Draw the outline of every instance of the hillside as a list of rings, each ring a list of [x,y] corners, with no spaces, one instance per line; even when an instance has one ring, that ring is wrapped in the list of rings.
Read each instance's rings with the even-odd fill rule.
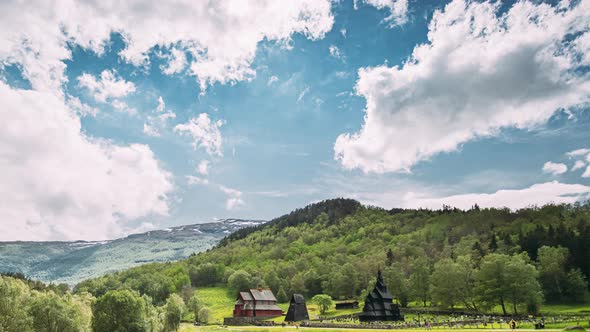
[[[187,286],[200,287],[220,285],[233,291],[258,284],[269,286],[282,301],[291,293],[303,293],[308,297],[325,292],[335,298],[360,298],[372,284],[377,270],[383,270],[386,281],[398,302],[404,306],[413,301],[450,308],[458,306],[473,310],[489,310],[500,304],[505,312],[535,312],[543,302],[570,303],[587,301],[587,277],[590,273],[590,205],[550,205],[513,211],[506,209],[479,209],[477,205],[468,211],[446,208],[438,211],[393,209],[389,211],[376,207],[363,206],[354,200],[336,199],[313,204],[259,226],[238,231],[225,239],[215,248],[174,263],[146,265],[103,277],[82,282],[75,288],[78,292],[89,291],[98,297],[110,289],[131,288],[148,295],[157,303],[163,303],[171,293],[182,292]],[[168,284],[164,290],[153,285]]]
[[[151,262],[164,262],[177,260],[185,258],[194,253],[204,251],[216,245],[223,237],[247,226],[260,225],[261,221],[229,219],[216,222],[181,226],[130,235],[124,238],[109,241],[93,242],[78,241],[74,242],[0,242],[0,272],[20,272],[30,278],[46,282],[76,284],[81,280]]]

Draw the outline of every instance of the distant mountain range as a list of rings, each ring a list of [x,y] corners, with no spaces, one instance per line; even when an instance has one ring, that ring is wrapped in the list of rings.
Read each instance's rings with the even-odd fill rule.
[[[30,278],[46,282],[75,284],[84,279],[89,278],[151,262],[161,262],[178,260],[213,247],[224,237],[236,231],[247,227],[261,225],[264,221],[254,220],[227,219],[214,222],[180,226],[138,234],[134,234],[116,240],[92,242],[83,241],[65,242],[0,242],[0,272],[21,272]]]

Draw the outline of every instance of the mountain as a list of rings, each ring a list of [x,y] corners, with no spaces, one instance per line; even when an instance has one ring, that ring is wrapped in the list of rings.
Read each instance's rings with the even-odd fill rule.
[[[0,272],[20,272],[31,278],[46,282],[75,284],[81,280],[151,262],[163,262],[183,259],[194,253],[202,252],[215,246],[224,237],[243,228],[261,225],[264,221],[254,220],[226,219],[215,222],[180,226],[138,234],[130,235],[124,238],[108,241],[40,242],[0,242]]]

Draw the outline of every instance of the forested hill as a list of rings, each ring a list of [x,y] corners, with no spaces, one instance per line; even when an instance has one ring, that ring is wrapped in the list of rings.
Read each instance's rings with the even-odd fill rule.
[[[468,211],[446,208],[442,210],[392,210],[363,206],[352,200],[338,199],[316,203],[253,229],[240,231],[227,238],[215,248],[175,263],[151,264],[80,283],[76,291],[89,291],[98,297],[110,289],[131,288],[150,296],[156,304],[163,303],[171,293],[180,293],[189,286],[198,287],[224,284],[233,291],[258,284],[269,286],[282,301],[291,293],[301,293],[307,296],[324,293],[336,298],[360,298],[373,282],[377,270],[381,269],[393,294],[402,305],[415,301],[447,307],[460,306],[479,310],[505,304],[512,311],[536,311],[544,301],[567,303],[586,300],[588,284],[586,278],[590,273],[590,208],[589,204],[573,205],[550,205],[513,211],[506,209],[481,209],[476,206]]]
[[[237,231],[229,235],[220,241],[219,246],[225,246],[234,241],[240,240],[257,231],[271,227],[277,232],[287,227],[296,226],[302,223],[313,223],[320,214],[325,213],[331,223],[355,212],[361,205],[358,201],[351,199],[346,199],[343,198],[324,201],[318,204],[311,204],[303,208],[297,209],[290,213],[274,219],[267,223],[254,227],[248,227]]]

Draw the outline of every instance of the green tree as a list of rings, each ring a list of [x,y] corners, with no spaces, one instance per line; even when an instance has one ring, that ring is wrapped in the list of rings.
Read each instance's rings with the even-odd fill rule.
[[[238,270],[233,273],[228,279],[228,286],[233,292],[237,292],[244,291],[252,287],[252,276],[247,272],[243,270]]]
[[[82,325],[83,321],[81,314],[78,309],[73,303],[62,298],[51,291],[45,293],[35,292],[30,307],[29,311],[33,320],[33,326],[36,332],[70,332],[81,331],[88,327]]]
[[[291,288],[290,286],[291,293],[298,293],[302,294],[306,292],[305,284],[305,280],[302,273],[297,273],[291,280]]]
[[[177,331],[180,325],[180,322],[185,311],[186,310],[184,302],[181,297],[176,294],[172,294],[168,299],[166,303],[164,311],[165,313],[165,326],[168,331]]]
[[[412,273],[409,280],[409,284],[411,293],[415,299],[420,300],[425,307],[429,298],[430,290],[430,267],[428,261],[424,258],[418,258],[413,261],[412,266]]]
[[[105,294],[97,299],[93,306],[92,330],[95,332],[141,332],[146,330],[146,312],[144,300],[137,294],[129,290],[120,290],[118,291],[109,291]]]
[[[271,290],[275,293],[279,291],[280,285],[280,280],[278,277],[277,273],[273,270],[272,270],[266,275],[265,280],[265,282]]]
[[[147,330],[145,331],[152,332],[159,332],[163,331],[164,325],[164,314],[162,311],[162,307],[156,307],[152,305],[152,300],[148,295],[142,295],[142,299],[145,305],[146,324]]]
[[[189,274],[190,280],[192,285],[196,287],[213,286],[218,283],[222,281],[225,271],[225,267],[220,264],[205,263],[196,267],[191,267]]]
[[[526,254],[522,255],[509,256],[502,254],[489,254],[482,259],[480,269],[476,274],[476,289],[481,302],[489,306],[496,304],[500,305],[505,316],[507,313],[506,304],[512,304],[514,313],[518,314],[517,305],[524,304],[531,308],[539,307],[538,306],[542,300],[542,293],[537,279],[538,273],[534,266],[527,262]]]
[[[10,277],[6,277],[0,276],[0,331],[7,332],[33,331],[32,320],[27,311],[30,294],[28,286],[23,282]]]
[[[189,300],[187,303],[187,309],[193,313],[195,317],[195,321],[200,321],[199,318],[199,313],[200,309],[204,307],[203,303],[199,297],[198,298],[197,294],[193,294],[193,295]]]
[[[281,285],[280,287],[276,297],[278,302],[281,303],[285,303],[289,301],[289,298],[286,293],[283,287]]]
[[[564,285],[566,281],[567,272],[566,271],[566,265],[569,253],[567,248],[543,246],[538,251],[537,258],[541,283],[547,300],[552,301],[564,301]]]
[[[580,270],[581,269],[572,269],[567,273],[566,280],[564,290],[565,295],[569,301],[577,303],[583,303],[587,300],[588,296],[588,285],[586,279]]]
[[[202,323],[207,324],[210,322],[211,318],[211,311],[210,309],[206,307],[202,307],[199,311],[199,322]]]
[[[458,276],[460,280],[457,290],[459,294],[459,298],[466,308],[478,311],[478,308],[476,304],[476,300],[475,283],[476,283],[475,276],[476,271],[475,264],[470,255],[465,255],[457,257],[456,261],[458,272]]]
[[[408,280],[404,272],[405,270],[402,264],[398,263],[395,263],[391,266],[386,268],[383,272],[383,276],[388,287],[393,296],[398,300],[399,304],[403,307],[407,307],[409,301],[410,293],[410,289]]]
[[[326,312],[333,306],[333,302],[332,298],[328,295],[322,294],[318,294],[313,297],[311,301],[317,305],[319,305],[318,306],[320,310],[320,314],[324,314]]]
[[[459,266],[450,258],[439,260],[434,266],[434,270],[431,277],[431,292],[432,300],[446,308],[452,308],[459,303],[460,299],[458,290],[461,286],[462,281]]]

